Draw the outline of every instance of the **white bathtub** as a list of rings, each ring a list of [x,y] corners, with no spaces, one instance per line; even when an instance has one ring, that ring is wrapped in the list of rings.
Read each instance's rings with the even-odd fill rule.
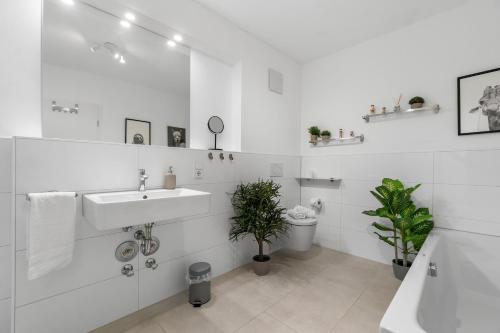
[[[386,312],[380,324],[380,333],[435,333],[468,332],[479,333],[500,332],[500,237],[490,236],[440,229],[433,232],[426,241]],[[428,273],[429,263],[435,263],[437,267],[437,277],[431,277]]]

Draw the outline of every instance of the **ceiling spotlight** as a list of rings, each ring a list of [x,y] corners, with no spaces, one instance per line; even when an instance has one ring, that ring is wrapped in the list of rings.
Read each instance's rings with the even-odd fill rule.
[[[115,59],[119,59],[120,58],[120,54],[119,53],[115,53],[114,56]]]
[[[125,12],[125,18],[130,21],[134,21],[136,20],[136,16],[132,13],[131,12],[127,12],[126,14]]]
[[[73,5],[75,4],[74,0],[61,0],[61,2],[67,5]]]
[[[126,28],[130,28],[131,25],[130,22],[129,22],[125,20],[121,20],[120,23],[121,26]]]
[[[178,42],[181,42],[183,39],[182,35],[179,34],[175,34],[174,36],[174,40]]]
[[[120,60],[118,61],[122,64],[125,64],[126,62],[123,56],[120,56]]]
[[[173,40],[169,40],[168,39],[167,44],[169,47],[174,47],[176,46],[176,42],[172,41]]]
[[[90,51],[93,53],[97,52],[101,47],[101,45],[100,44],[97,44],[93,45],[91,48],[90,46]]]

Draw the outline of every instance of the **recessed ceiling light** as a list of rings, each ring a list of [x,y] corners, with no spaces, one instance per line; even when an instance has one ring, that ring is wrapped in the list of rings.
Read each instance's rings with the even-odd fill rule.
[[[178,42],[181,42],[183,39],[182,35],[179,34],[175,34],[174,36],[174,40]]]
[[[75,4],[74,0],[61,0],[64,4],[69,5],[73,5]]]
[[[176,46],[176,42],[172,41],[173,40],[169,40],[168,39],[167,44],[169,47],[174,47]]]
[[[132,13],[131,12],[127,12],[126,14],[125,12],[125,18],[130,21],[134,21],[136,20],[136,16]]]
[[[131,26],[130,22],[123,20],[121,20],[120,23],[121,26],[127,28],[129,28]]]
[[[119,59],[120,58],[120,54],[119,53],[115,53],[114,56],[115,59]]]

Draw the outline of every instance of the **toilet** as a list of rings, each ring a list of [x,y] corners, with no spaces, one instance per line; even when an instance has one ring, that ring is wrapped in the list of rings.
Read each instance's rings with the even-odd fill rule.
[[[288,215],[283,216],[287,222],[290,226],[288,237],[286,241],[286,248],[296,251],[306,251],[310,250],[312,246],[317,224],[317,218],[295,219]]]

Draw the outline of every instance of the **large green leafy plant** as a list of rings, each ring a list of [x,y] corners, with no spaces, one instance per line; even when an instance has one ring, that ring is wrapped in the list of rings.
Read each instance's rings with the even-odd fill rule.
[[[288,224],[282,216],[287,209],[280,207],[280,195],[279,191],[281,186],[271,180],[267,181],[260,180],[252,183],[238,185],[236,190],[232,198],[232,204],[235,211],[235,215],[232,220],[229,236],[230,240],[236,241],[248,235],[253,235],[259,247],[259,261],[264,261],[264,243],[271,244],[273,239],[277,239],[281,234],[285,234],[288,230]]]
[[[384,178],[381,185],[376,187],[374,191],[369,191],[383,206],[375,210],[364,211],[363,214],[387,219],[392,223],[388,224],[373,222],[372,226],[376,229],[375,234],[384,242],[394,247],[395,263],[399,265],[399,252],[401,252],[404,268],[409,266],[408,256],[413,254],[417,254],[434,225],[432,220],[432,216],[429,212],[428,208],[417,208],[412,199],[412,193],[420,187],[420,184],[413,187],[406,188],[400,180],[395,180],[388,178]]]

